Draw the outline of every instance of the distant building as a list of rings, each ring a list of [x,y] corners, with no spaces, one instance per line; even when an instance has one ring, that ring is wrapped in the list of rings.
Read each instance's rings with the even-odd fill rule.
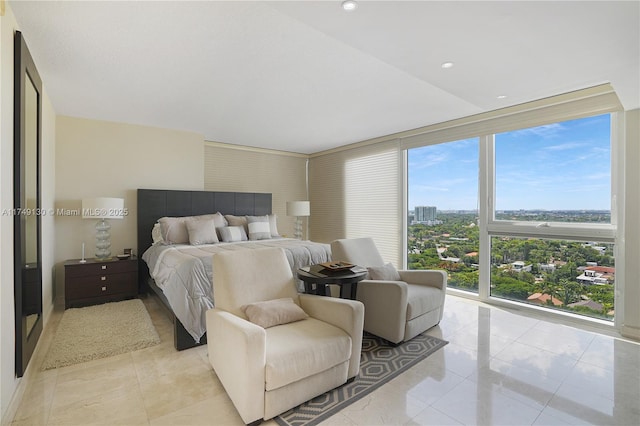
[[[511,268],[513,271],[520,272],[531,272],[532,268],[531,264],[527,265],[522,261],[516,261],[511,263]]]
[[[579,283],[587,285],[599,285],[612,284],[615,280],[615,268],[611,267],[597,266],[589,266],[584,268],[582,274],[577,277],[576,279]]]
[[[538,264],[538,267],[540,271],[548,272],[552,272],[555,271],[556,267],[555,264],[551,263],[547,263],[549,264]]]
[[[434,221],[437,219],[437,210],[435,206],[416,206],[414,212],[415,221],[418,223],[426,223]]]
[[[595,311],[602,311],[603,307],[603,305],[594,301],[590,300],[584,300],[582,301],[581,301],[569,304],[568,307],[578,307],[580,306],[587,307]]]
[[[535,293],[526,298],[530,302],[535,303],[543,305],[547,305],[549,301],[555,306],[562,306],[562,301],[545,293]]]

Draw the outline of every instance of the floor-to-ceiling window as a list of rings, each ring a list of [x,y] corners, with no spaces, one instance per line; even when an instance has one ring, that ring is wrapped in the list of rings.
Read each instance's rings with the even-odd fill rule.
[[[408,265],[409,269],[427,269],[436,268],[448,270],[448,286],[477,294],[479,278],[478,262],[479,248],[478,201],[479,138],[473,138],[446,143],[426,146],[408,150],[407,157],[408,171],[408,194],[409,214],[407,219]]]
[[[611,208],[612,199],[611,172],[611,114],[604,114],[496,134],[494,145],[495,211],[489,226],[491,246],[491,296],[612,320],[614,315],[615,258]]]
[[[489,134],[480,134],[475,138],[427,145],[407,150],[408,267],[412,269],[442,268],[448,271],[450,287],[490,297],[544,307],[609,320],[614,318],[616,218],[612,165],[612,114],[606,113]]]

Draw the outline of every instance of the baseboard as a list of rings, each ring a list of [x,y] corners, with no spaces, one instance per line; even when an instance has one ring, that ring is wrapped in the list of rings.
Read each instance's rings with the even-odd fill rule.
[[[626,326],[626,325],[621,328],[620,332],[622,336],[639,341],[640,341],[640,327],[636,327]]]
[[[6,425],[11,424],[16,415],[27,387],[33,380],[31,379],[38,373],[34,371],[35,365],[39,363],[43,358],[51,342],[51,338],[46,338],[53,334],[51,329],[54,325],[54,321],[51,321],[55,305],[55,301],[47,306],[43,306],[43,317],[44,323],[42,333],[37,343],[29,363],[24,373],[23,377],[16,379],[17,383],[6,411],[2,417],[1,424]]]

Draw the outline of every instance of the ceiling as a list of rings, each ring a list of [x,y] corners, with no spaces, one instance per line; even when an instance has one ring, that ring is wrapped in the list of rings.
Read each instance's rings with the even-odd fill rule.
[[[640,2],[587,1],[521,2],[445,1],[360,1],[356,11],[345,12],[338,1],[226,2],[161,1],[56,1],[34,2],[8,1],[28,44],[57,114],[191,131],[203,134],[206,140],[309,154],[364,140],[500,108],[608,82],[612,84],[626,110],[640,107]],[[440,65],[448,60],[455,64],[447,70]]]

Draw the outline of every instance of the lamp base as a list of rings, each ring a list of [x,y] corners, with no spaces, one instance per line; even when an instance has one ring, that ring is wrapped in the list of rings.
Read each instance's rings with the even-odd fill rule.
[[[110,245],[110,230],[111,226],[106,219],[101,219],[96,225],[96,244],[95,255],[96,259],[101,260],[107,260],[111,258]]]
[[[302,221],[301,217],[297,216],[296,216],[294,228],[294,237],[297,239],[302,240]]]

